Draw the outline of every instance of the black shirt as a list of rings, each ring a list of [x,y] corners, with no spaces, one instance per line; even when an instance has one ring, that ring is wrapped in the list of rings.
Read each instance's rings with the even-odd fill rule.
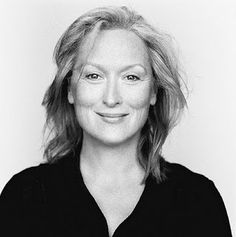
[[[94,199],[84,184],[81,173],[78,167],[78,162],[74,156],[68,156],[60,159],[57,163],[51,164],[42,164],[38,166],[29,168],[13,176],[4,188],[0,197],[0,236],[42,236],[40,237],[51,236],[104,237],[108,237],[108,228],[105,218]],[[201,175],[193,172],[181,165],[167,162],[163,158],[162,163],[167,171],[167,176],[166,180],[158,184],[151,175],[147,178],[145,188],[134,210],[118,227],[112,237],[147,237],[212,237],[228,237],[232,236],[226,211],[223,201],[213,182]]]

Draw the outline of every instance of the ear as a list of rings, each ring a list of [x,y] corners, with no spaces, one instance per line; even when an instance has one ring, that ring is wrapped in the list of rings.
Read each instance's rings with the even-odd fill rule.
[[[67,97],[70,104],[74,104],[74,99],[73,94],[70,86],[68,89],[68,93]]]

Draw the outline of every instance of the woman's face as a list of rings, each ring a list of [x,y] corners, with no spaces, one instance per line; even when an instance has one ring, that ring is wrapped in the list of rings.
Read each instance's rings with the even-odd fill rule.
[[[73,73],[71,87],[68,94],[68,99],[71,104],[74,104],[75,112],[79,123],[83,131],[84,139],[93,139],[107,145],[116,145],[126,142],[131,139],[138,139],[142,128],[147,119],[150,104],[154,105],[156,101],[156,96],[153,91],[153,79],[147,51],[143,42],[135,33],[124,30],[117,29],[101,31],[97,37],[92,48],[88,41],[83,44],[79,50],[74,72]],[[81,65],[85,66],[81,69]]]

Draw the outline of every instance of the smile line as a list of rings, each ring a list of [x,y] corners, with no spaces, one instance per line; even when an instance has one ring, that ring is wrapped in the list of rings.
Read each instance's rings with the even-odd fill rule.
[[[103,117],[116,118],[121,117],[123,117],[129,114],[115,114],[101,113],[96,113],[99,115]]]

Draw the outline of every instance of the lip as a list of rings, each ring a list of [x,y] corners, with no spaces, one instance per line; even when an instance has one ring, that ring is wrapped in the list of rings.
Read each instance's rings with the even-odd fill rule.
[[[116,118],[123,117],[129,114],[123,113],[98,113],[97,111],[97,114],[103,117],[112,118]]]

